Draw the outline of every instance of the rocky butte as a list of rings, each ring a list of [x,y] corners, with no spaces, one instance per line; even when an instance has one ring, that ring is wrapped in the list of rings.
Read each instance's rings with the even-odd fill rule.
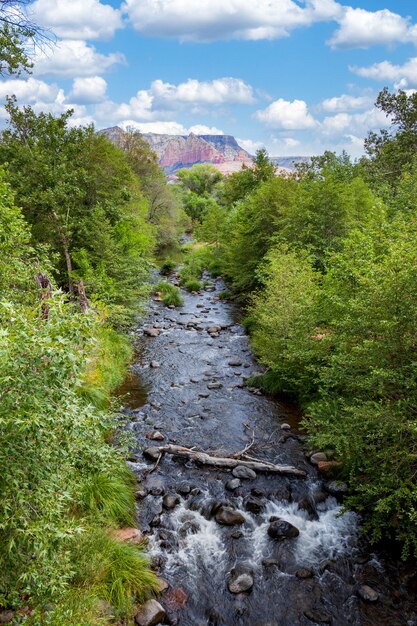
[[[253,164],[251,155],[239,145],[234,137],[230,135],[196,135],[192,132],[187,136],[150,133],[143,133],[143,137],[149,144],[158,157],[160,165],[168,175],[173,175],[182,168],[188,168],[195,164],[209,163],[215,166],[226,176],[240,170],[243,164],[249,167]],[[305,160],[305,157],[277,157],[272,160],[279,167],[286,169],[292,169],[295,163]],[[115,145],[119,144],[124,132],[119,126],[111,127],[99,132],[105,134]]]

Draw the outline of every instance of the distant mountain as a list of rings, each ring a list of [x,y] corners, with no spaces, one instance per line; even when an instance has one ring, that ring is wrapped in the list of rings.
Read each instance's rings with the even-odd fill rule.
[[[251,165],[252,160],[249,154],[238,144],[233,136],[223,135],[196,135],[192,133],[187,136],[147,133],[143,133],[143,137],[149,144],[158,157],[160,166],[164,169],[167,174],[173,174],[180,169],[190,167],[195,164],[209,163],[219,167],[225,174],[241,169],[242,164]],[[105,134],[109,140],[119,146],[124,131],[117,126],[100,131],[101,134]]]
[[[290,156],[288,157],[270,157],[271,162],[278,168],[288,169],[289,170],[293,170],[297,164],[304,163],[310,163],[310,157],[300,156]]]

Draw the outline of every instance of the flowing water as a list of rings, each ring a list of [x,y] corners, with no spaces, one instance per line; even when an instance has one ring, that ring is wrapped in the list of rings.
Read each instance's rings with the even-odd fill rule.
[[[149,549],[154,568],[171,585],[160,601],[168,611],[167,623],[185,626],[290,626],[331,623],[336,626],[374,625],[378,626],[417,625],[417,609],[412,589],[417,580],[415,570],[370,552],[359,533],[360,523],[354,513],[342,513],[340,503],[326,491],[326,486],[305,455],[303,434],[298,430],[298,414],[293,406],[270,399],[245,386],[246,379],[259,372],[243,328],[237,322],[234,307],[217,296],[225,288],[220,280],[210,280],[211,284],[198,295],[184,293],[184,306],[174,311],[152,300],[145,324],[135,332],[138,342],[138,357],[123,391],[127,394],[124,410],[135,444],[130,464],[140,483],[138,498],[138,519],[149,540]],[[241,450],[251,442],[254,434],[255,443],[248,454],[274,463],[289,465],[305,470],[307,478],[258,473],[255,479],[242,479],[238,488],[232,491],[226,485],[233,477],[229,471],[198,465],[191,461],[165,455],[151,473],[154,463],[143,456],[143,449],[171,443],[226,456]],[[268,531],[271,518],[285,519],[299,530],[298,537],[279,541],[269,538]],[[221,506],[227,506],[243,515],[243,524],[229,526],[220,525],[214,516]],[[254,586],[245,592],[231,593],[227,587],[234,572],[250,575]],[[370,604],[359,597],[358,590],[366,583],[379,593],[378,601]],[[163,504],[164,495],[175,495],[172,509]],[[166,437],[162,442],[148,440],[158,430]],[[153,328],[159,331],[158,337],[147,337],[143,330]],[[218,326],[220,331],[213,336],[206,329]]]

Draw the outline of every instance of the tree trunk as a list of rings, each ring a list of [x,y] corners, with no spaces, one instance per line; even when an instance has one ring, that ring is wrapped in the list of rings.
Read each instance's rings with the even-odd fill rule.
[[[42,304],[41,309],[42,313],[41,316],[43,320],[49,320],[49,305],[47,301],[52,297],[52,287],[49,278],[45,274],[39,273],[34,277],[40,291],[39,298]]]

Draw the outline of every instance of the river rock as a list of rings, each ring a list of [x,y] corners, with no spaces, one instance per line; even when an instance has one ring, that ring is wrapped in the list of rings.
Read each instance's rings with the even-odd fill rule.
[[[163,441],[165,438],[163,434],[159,431],[153,431],[155,432],[150,432],[145,434],[145,437],[150,440],[157,441]]]
[[[219,382],[212,382],[214,383],[209,383],[207,386],[207,388],[211,390],[215,389],[219,389],[223,387],[223,384]]]
[[[154,369],[160,368],[160,363],[157,361],[153,360],[152,362],[151,360],[150,367]]]
[[[239,488],[241,484],[241,483],[240,479],[236,478],[228,481],[225,485],[226,489],[230,491],[233,491]]]
[[[0,624],[7,624],[11,622],[14,618],[15,617],[15,613],[11,611],[1,611],[0,614]]]
[[[158,337],[160,333],[160,331],[159,329],[151,328],[145,328],[143,332],[144,334],[145,335],[149,337]]]
[[[312,570],[308,568],[299,568],[295,573],[296,577],[300,579],[307,579],[312,578],[314,574],[313,570]]]
[[[229,526],[238,525],[244,524],[245,520],[244,516],[240,512],[229,507],[224,507],[222,506],[217,512],[215,516],[216,521],[221,525]]]
[[[200,398],[207,398],[211,395],[207,392],[201,392],[198,394]]]
[[[147,490],[143,488],[137,490],[135,496],[137,500],[143,500],[148,494]]]
[[[327,457],[325,453],[321,452],[319,452],[312,454],[310,457],[310,462],[315,465],[317,465],[321,462],[327,461]]]
[[[324,611],[320,609],[313,609],[308,610],[304,612],[305,617],[311,621],[317,624],[332,624],[332,619],[330,615]]]
[[[159,458],[161,453],[158,447],[152,447],[145,449],[143,452],[143,456],[148,459],[150,460],[157,461]]]
[[[358,594],[364,601],[371,602],[375,602],[378,600],[379,596],[378,592],[377,592],[369,586],[367,585],[362,585],[358,590]]]
[[[291,426],[289,424],[285,423],[283,423],[280,428],[282,429],[280,430],[286,431],[291,430]]]
[[[143,533],[139,529],[135,528],[124,528],[122,529],[118,529],[113,532],[112,535],[116,540],[131,544],[132,545],[136,545],[142,542],[144,538]]]
[[[254,582],[253,575],[250,569],[242,565],[238,565],[230,571],[230,578],[228,584],[228,588],[231,593],[238,594],[251,590],[253,586]]]
[[[177,488],[177,492],[182,495],[186,495],[190,494],[191,490],[191,486],[187,483],[181,483]]]
[[[166,614],[164,608],[155,600],[153,599],[146,602],[139,610],[135,615],[135,619],[136,623],[140,626],[156,626],[162,623],[165,618]]]
[[[228,360],[228,365],[232,367],[238,367],[242,366],[242,361],[239,359],[233,359],[229,361]]]
[[[279,519],[271,522],[268,528],[268,534],[272,539],[281,540],[293,538],[297,537],[299,534],[299,530],[294,526],[287,521]]]
[[[324,485],[325,488],[328,493],[334,496],[339,497],[346,494],[348,491],[348,487],[347,483],[339,481],[330,481]]]
[[[180,498],[178,495],[174,494],[166,494],[163,498],[163,505],[165,509],[169,510],[173,510],[180,502]]]
[[[261,512],[264,507],[264,503],[261,499],[254,496],[248,496],[245,500],[244,505],[246,510],[256,514]]]
[[[212,326],[206,329],[209,334],[217,334],[221,330],[220,326]]]
[[[256,479],[257,476],[255,471],[245,466],[236,466],[232,471],[233,476],[237,478],[252,480]]]

